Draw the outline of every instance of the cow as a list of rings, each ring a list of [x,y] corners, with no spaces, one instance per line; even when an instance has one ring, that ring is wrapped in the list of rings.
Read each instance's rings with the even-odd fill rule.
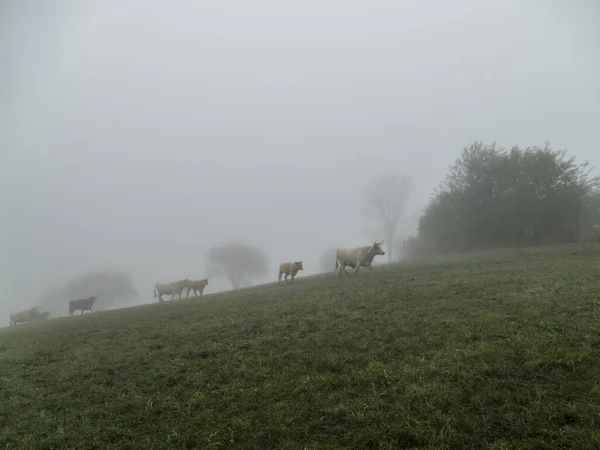
[[[595,238],[599,240],[600,240],[600,225],[598,224],[594,224],[592,228],[593,228],[593,233]]]
[[[303,270],[303,261],[294,261],[292,262],[285,262],[280,264],[278,278],[278,284],[280,284],[282,275],[285,274],[284,279],[287,286],[288,283],[288,276],[292,277],[291,278],[290,282],[293,281],[298,271]]]
[[[27,310],[24,310],[16,313],[10,314],[10,326],[16,325],[19,323],[23,323],[30,322],[35,319],[40,315],[39,311],[40,307],[34,307]]]
[[[181,280],[173,282],[164,283],[156,282],[154,289],[154,297],[159,297],[159,302],[163,302],[162,295],[165,294],[171,294],[171,301],[177,293],[181,300],[181,293],[186,287],[190,280],[186,278],[186,279]]]
[[[195,296],[196,294],[197,296],[196,291],[199,291],[200,295],[200,297],[203,293],[204,288],[209,284],[207,278],[203,278],[205,279],[197,280],[191,280],[187,283],[186,287],[187,291],[186,294],[186,298],[190,297],[189,296],[189,291],[193,291]]]
[[[344,267],[349,266],[354,269],[353,275],[356,275],[361,266],[369,268],[369,273],[372,273],[372,264],[373,260],[376,255],[385,255],[385,253],[381,247],[382,241],[378,243],[376,241],[370,246],[351,248],[342,248],[337,250],[336,255],[336,262],[335,269],[337,272],[339,266],[339,277],[341,277],[342,271],[348,275],[349,274]]]
[[[80,310],[82,316],[86,310],[93,312],[93,307],[94,303],[97,298],[95,295],[91,297],[74,300],[69,300],[69,315],[72,316],[75,311]]]

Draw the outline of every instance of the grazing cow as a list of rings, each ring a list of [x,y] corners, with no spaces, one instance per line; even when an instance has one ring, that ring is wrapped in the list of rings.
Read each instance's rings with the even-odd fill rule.
[[[10,315],[10,326],[17,325],[15,324],[30,322],[35,319],[40,315],[39,311],[40,307],[34,307],[27,310],[21,311]]]
[[[196,291],[199,291],[200,295],[200,297],[203,293],[204,288],[209,284],[207,278],[203,278],[205,279],[197,280],[191,280],[187,283],[187,287],[186,298],[190,297],[189,296],[189,292],[193,290],[195,296],[196,294],[197,296]]]
[[[594,236],[596,239],[600,239],[600,225],[598,224],[594,224],[592,228],[593,228],[593,232]]]
[[[292,262],[285,262],[280,264],[278,278],[278,285],[281,281],[282,274],[285,274],[284,279],[287,286],[288,283],[288,276],[292,277],[291,278],[290,282],[292,282],[296,275],[299,270],[303,270],[303,261],[296,261]]]
[[[180,300],[182,292],[190,281],[187,278],[182,280],[167,283],[163,283],[157,282],[154,289],[154,297],[157,297],[158,293],[159,302],[163,302],[162,295],[165,294],[171,294],[171,301],[177,293]]]
[[[93,312],[93,307],[94,303],[97,298],[95,295],[91,297],[74,300],[69,300],[69,314],[72,316],[75,311],[81,310],[81,315],[83,315],[85,310],[90,310],[88,311]]]
[[[348,275],[349,275],[344,266],[349,266],[354,269],[354,274],[355,276],[361,267],[369,267],[369,273],[371,273],[373,260],[376,255],[385,255],[385,252],[382,250],[381,245],[383,241],[379,242],[375,242],[370,246],[354,248],[346,248],[338,249],[336,256],[336,264],[335,268],[337,272],[339,266],[339,275],[341,278],[342,271]]]

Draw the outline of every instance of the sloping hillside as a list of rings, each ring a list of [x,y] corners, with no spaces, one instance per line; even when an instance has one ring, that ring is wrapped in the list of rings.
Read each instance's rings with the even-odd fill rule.
[[[576,245],[529,250],[477,253],[419,263],[382,266],[353,278],[328,275],[300,278],[291,286],[265,285],[239,291],[32,324],[0,330],[0,448],[253,448],[440,448],[598,448],[600,442],[600,245]]]

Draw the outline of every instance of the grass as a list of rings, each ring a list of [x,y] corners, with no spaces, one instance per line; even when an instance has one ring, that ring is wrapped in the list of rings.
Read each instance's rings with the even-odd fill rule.
[[[203,448],[209,449],[464,448],[510,449],[519,448],[599,448],[600,439],[600,245],[588,244],[461,255],[413,264],[403,263],[375,268],[372,273],[338,279],[332,274],[298,278],[291,286],[266,285],[191,299],[59,319],[0,330],[0,448],[113,449],[131,448],[158,449]]]

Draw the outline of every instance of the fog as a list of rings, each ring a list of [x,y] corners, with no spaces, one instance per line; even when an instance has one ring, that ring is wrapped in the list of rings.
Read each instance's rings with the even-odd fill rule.
[[[0,316],[31,306],[48,287],[60,286],[89,271],[107,268],[131,273],[141,297],[133,303],[151,302],[155,281],[206,277],[206,253],[211,246],[233,238],[265,249],[272,272],[266,280],[276,282],[278,263],[289,260],[304,260],[303,276],[317,272],[320,253],[332,246],[367,245],[369,237],[359,208],[368,178],[390,172],[412,174],[416,185],[403,230],[409,233],[415,218],[464,146],[475,140],[496,141],[500,146],[552,144],[553,148],[566,148],[580,160],[597,158],[600,116],[599,4],[594,1],[405,1],[203,2],[113,1],[100,2],[5,2],[0,8],[0,118],[2,249]],[[226,279],[213,279],[205,294],[231,288]]]

